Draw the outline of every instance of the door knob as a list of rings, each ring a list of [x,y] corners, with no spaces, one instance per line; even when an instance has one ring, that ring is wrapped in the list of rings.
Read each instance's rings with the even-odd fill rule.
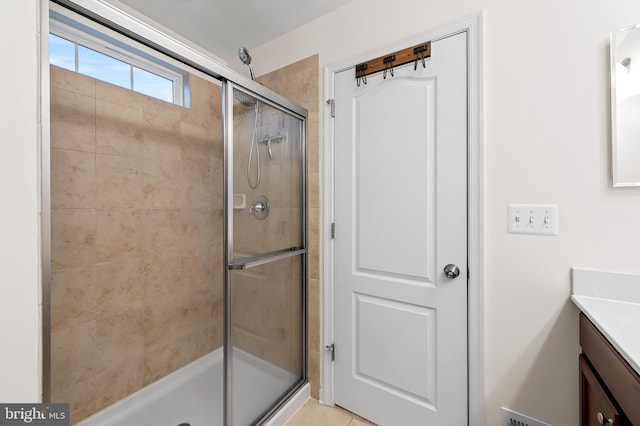
[[[615,423],[613,419],[609,419],[604,416],[602,412],[598,412],[597,415],[597,419],[599,424],[603,425],[607,424],[614,425],[614,423]]]
[[[447,278],[452,279],[453,279],[459,276],[460,272],[460,271],[459,267],[453,264],[447,264],[444,268],[444,272]]]

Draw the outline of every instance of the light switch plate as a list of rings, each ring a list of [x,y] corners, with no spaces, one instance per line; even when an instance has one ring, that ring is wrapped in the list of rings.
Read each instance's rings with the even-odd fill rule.
[[[507,229],[509,233],[519,234],[542,235],[558,235],[559,231],[559,208],[557,204],[509,204],[507,214]]]

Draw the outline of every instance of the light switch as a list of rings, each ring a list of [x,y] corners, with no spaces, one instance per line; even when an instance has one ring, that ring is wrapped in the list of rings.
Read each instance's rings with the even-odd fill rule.
[[[509,233],[537,235],[558,235],[559,229],[559,208],[557,204],[509,204],[507,211],[507,229]]]

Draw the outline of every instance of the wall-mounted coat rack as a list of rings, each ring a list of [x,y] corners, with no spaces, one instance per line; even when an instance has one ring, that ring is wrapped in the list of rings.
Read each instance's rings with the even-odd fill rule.
[[[431,42],[429,41],[411,47],[358,64],[355,68],[355,76],[358,87],[362,81],[367,84],[366,77],[371,74],[383,71],[383,76],[386,80],[387,73],[394,77],[394,67],[400,66],[414,61],[414,71],[417,67],[419,61],[426,68],[425,60],[431,56]]]

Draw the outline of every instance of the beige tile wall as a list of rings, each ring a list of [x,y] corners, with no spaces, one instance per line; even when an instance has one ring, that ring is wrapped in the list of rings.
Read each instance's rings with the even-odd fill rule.
[[[183,108],[52,66],[51,71],[51,215],[52,230],[51,275],[51,332],[51,400],[71,403],[71,422],[76,422],[214,349],[222,344],[222,314],[223,252],[221,103],[219,86],[194,76],[190,76],[191,108]]]
[[[309,113],[307,127],[307,151],[308,231],[309,253],[308,278],[308,356],[309,376],[312,396],[317,399],[319,395],[320,373],[320,288],[319,247],[320,239],[319,230],[320,216],[319,193],[319,128],[318,124],[319,104],[319,57],[315,55],[289,65],[258,78],[261,83],[297,103],[307,109]]]

